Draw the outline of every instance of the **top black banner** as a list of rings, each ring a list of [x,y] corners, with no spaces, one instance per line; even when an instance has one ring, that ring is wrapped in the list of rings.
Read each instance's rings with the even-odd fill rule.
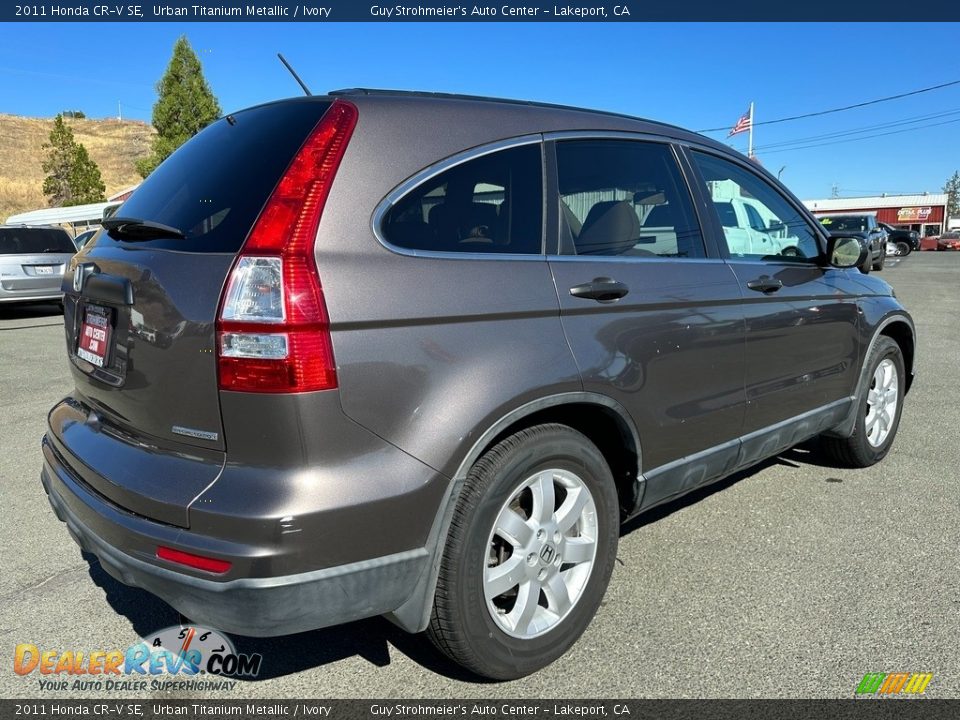
[[[909,4],[898,0],[804,0],[800,2],[689,0],[678,2],[655,0],[579,1],[567,4],[533,0],[476,4],[432,0],[395,4],[364,3],[357,0],[262,0],[255,2],[240,2],[228,0],[161,0],[157,2],[119,2],[115,0],[49,0],[27,4],[4,4],[0,9],[0,20],[18,22],[306,22],[607,22],[611,23],[661,21],[929,21],[932,17],[944,21],[960,21],[960,3],[955,0],[918,0]],[[851,48],[792,48],[791,52],[848,52],[862,46],[863,27],[851,27]]]

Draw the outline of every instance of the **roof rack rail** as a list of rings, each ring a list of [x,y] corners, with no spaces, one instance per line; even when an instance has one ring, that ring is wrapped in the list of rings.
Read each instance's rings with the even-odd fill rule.
[[[554,103],[464,94],[424,91],[386,89],[364,88],[346,88],[328,92],[329,96],[345,96],[356,95],[412,97],[477,101],[515,105],[549,109],[567,110],[640,121],[687,132],[693,132],[681,127],[628,114]]]

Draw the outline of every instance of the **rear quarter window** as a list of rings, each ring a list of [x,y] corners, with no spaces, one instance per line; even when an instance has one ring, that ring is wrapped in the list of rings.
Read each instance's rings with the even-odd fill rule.
[[[383,239],[392,246],[410,251],[454,253],[515,254],[540,254],[542,250],[542,226],[543,206],[541,148],[538,143],[498,151],[463,162],[426,180],[394,203],[383,218],[380,229]]]

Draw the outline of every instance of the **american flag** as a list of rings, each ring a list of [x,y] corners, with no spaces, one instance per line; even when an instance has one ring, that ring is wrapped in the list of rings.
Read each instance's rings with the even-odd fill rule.
[[[748,131],[751,127],[750,111],[748,110],[736,123],[731,130],[728,136],[729,137],[739,133]]]

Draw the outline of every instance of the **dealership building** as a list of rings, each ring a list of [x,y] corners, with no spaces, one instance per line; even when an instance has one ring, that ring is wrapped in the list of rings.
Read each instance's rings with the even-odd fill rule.
[[[917,195],[887,195],[868,197],[834,198],[802,201],[816,215],[847,213],[851,214],[862,213],[876,213],[878,221],[901,229],[916,230],[922,237],[940,234],[947,229],[947,210],[948,198],[947,194],[923,194]]]

